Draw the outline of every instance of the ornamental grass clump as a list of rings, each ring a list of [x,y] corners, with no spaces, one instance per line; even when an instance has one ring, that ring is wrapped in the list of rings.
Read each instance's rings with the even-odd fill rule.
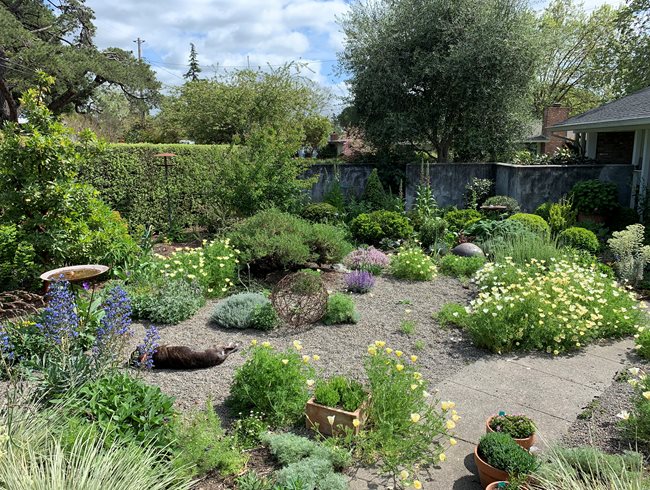
[[[533,260],[520,266],[509,260],[499,264],[487,263],[474,277],[480,293],[470,304],[467,317],[463,319],[463,324],[468,330],[475,344],[495,352],[507,352],[513,350],[544,350],[555,355],[566,351],[575,350],[596,339],[625,336],[636,332],[638,327],[645,324],[644,315],[633,293],[627,291],[594,264],[580,265],[566,258],[543,261]]]
[[[404,353],[386,346],[385,342],[377,341],[368,347],[364,364],[371,394],[368,410],[368,420],[357,441],[358,449],[366,461],[375,461],[380,460],[384,471],[399,477],[402,483],[407,486],[416,482],[418,467],[438,463],[446,459],[445,448],[456,443],[451,433],[460,419],[453,402],[432,403],[428,384],[418,369],[417,356]]]
[[[226,403],[233,413],[247,413],[252,410],[262,413],[266,422],[275,427],[281,427],[291,425],[299,421],[304,415],[305,404],[309,398],[309,394],[307,381],[314,379],[315,372],[309,357],[301,354],[302,347],[298,341],[294,342],[294,349],[283,351],[277,351],[267,341],[259,345],[254,340],[251,347],[246,354],[247,360],[242,366],[236,369],[233,382]]]
[[[357,270],[367,271],[375,275],[379,275],[389,266],[390,262],[389,256],[374,247],[370,246],[357,249],[346,256],[344,260],[344,265],[350,269]]]
[[[404,246],[399,249],[397,254],[392,257],[391,262],[391,274],[397,278],[418,281],[428,281],[433,279],[437,274],[437,269],[431,258],[424,253],[420,248],[412,246]]]
[[[348,291],[361,294],[368,293],[374,286],[375,282],[375,278],[372,273],[362,270],[356,270],[345,275],[345,280]]]

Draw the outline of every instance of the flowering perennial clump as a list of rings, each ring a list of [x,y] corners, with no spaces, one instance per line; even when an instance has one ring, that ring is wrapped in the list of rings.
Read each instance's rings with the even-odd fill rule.
[[[419,247],[409,246],[402,246],[397,253],[391,260],[391,273],[398,278],[410,280],[427,281],[433,279],[437,274],[437,269],[431,258],[424,253]]]
[[[635,390],[634,404],[631,413],[626,410],[622,411],[615,416],[621,419],[621,424],[628,439],[635,443],[645,446],[650,443],[650,377],[647,372],[637,367],[628,368],[629,377],[628,382]]]
[[[155,354],[159,346],[160,335],[158,329],[152,325],[147,328],[143,342],[137,346],[135,357],[133,361],[134,367],[149,370],[154,367],[153,355]]]
[[[548,263],[534,259],[523,265],[518,265],[507,259],[505,263],[489,263],[477,273],[475,281],[480,291],[478,297],[470,302],[467,318],[462,319],[476,344],[496,352],[504,352],[516,349],[540,349],[556,355],[565,351],[578,349],[594,339],[621,336],[633,333],[643,321],[643,315],[634,294],[626,290],[594,264],[586,266],[564,259],[552,259]]]
[[[103,304],[104,315],[96,332],[95,341],[92,351],[96,359],[114,363],[119,360],[121,354],[127,340],[133,333],[131,329],[131,305],[130,300],[125,290],[119,286],[115,286],[109,290]]]
[[[5,326],[0,325],[0,356],[4,362],[9,361],[13,361],[15,358],[15,348],[13,344],[7,331]]]
[[[47,295],[48,305],[43,311],[40,322],[36,325],[43,333],[46,340],[53,342],[59,345],[79,336],[79,319],[74,294],[71,289],[69,282],[62,280],[52,283]]]
[[[375,278],[372,273],[364,270],[356,270],[349,273],[345,276],[346,286],[349,291],[363,294],[369,292],[374,286],[375,282]]]
[[[195,248],[185,247],[174,252],[168,258],[157,254],[156,259],[159,271],[165,278],[180,280],[185,280],[191,283],[198,282],[207,297],[223,297],[227,291],[233,287],[233,280],[236,276],[239,252],[230,245],[229,239],[209,241],[204,241],[202,248]]]
[[[375,275],[380,275],[384,269],[388,267],[390,263],[390,258],[381,251],[371,246],[366,248],[360,248],[348,254],[344,260],[344,264],[349,268],[353,270],[361,270],[370,272]]]

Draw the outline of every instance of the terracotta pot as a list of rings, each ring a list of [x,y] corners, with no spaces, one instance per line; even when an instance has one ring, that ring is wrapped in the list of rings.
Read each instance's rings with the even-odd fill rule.
[[[498,490],[498,484],[501,483],[507,483],[507,481],[497,481],[499,482],[494,482],[488,485],[485,490]]]
[[[535,434],[533,434],[527,438],[519,439],[514,438],[518,445],[526,450],[530,450],[531,446],[535,443]],[[486,433],[496,432],[490,427],[490,421],[496,416],[492,416],[486,420]]]
[[[368,400],[364,401],[360,407],[354,412],[349,412],[342,409],[330,407],[316,403],[312,397],[306,404],[306,427],[317,431],[324,435],[333,435],[333,433],[343,433],[346,428],[352,429],[354,434],[358,434],[366,419],[367,415],[367,408]],[[330,415],[335,417],[333,425],[329,423],[328,418]],[[359,426],[355,427],[353,422],[357,418],[360,422]]]
[[[482,460],[478,454],[478,446],[476,446],[474,452],[475,463],[477,467],[481,484],[483,488],[487,488],[492,483],[503,481],[507,481],[508,473],[502,470],[495,468]]]
[[[586,221],[590,221],[596,223],[603,223],[606,221],[605,216],[598,214],[579,213],[577,217],[578,222]]]

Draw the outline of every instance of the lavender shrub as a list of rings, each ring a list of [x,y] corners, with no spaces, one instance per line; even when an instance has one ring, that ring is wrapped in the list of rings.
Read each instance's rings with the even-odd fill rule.
[[[369,292],[373,287],[375,283],[375,278],[371,272],[363,270],[356,270],[347,274],[345,278],[348,291],[363,294]]]

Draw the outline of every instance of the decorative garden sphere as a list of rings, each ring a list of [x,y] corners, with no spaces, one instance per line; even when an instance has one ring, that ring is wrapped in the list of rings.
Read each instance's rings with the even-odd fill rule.
[[[472,243],[463,243],[458,245],[451,250],[451,253],[458,256],[468,257],[479,256],[485,256],[485,255],[481,248],[476,245]]]

